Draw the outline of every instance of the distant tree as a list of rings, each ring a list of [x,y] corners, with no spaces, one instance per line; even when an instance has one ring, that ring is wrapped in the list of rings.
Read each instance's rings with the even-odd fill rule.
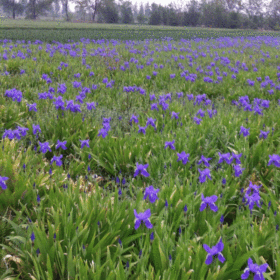
[[[264,21],[263,17],[263,13],[262,8],[265,6],[263,0],[248,0],[244,5],[244,9],[249,19],[249,27],[253,29],[255,29],[259,27],[263,27]]]
[[[141,1],[139,12],[137,16],[137,21],[141,24],[143,24],[144,23],[146,19],[145,17],[143,4]]]
[[[133,18],[132,7],[132,3],[129,1],[124,1],[126,2],[122,2],[120,7],[121,15],[121,23],[128,24],[133,23]]]
[[[280,30],[280,2],[277,0],[270,0],[272,1],[268,4],[266,16],[267,18],[267,27],[274,30]]]
[[[100,12],[103,18],[106,23],[117,23],[119,20],[119,16],[117,6],[114,0],[103,0],[100,8]]]
[[[190,26],[196,26],[199,24],[200,16],[201,16],[198,2],[196,0],[192,0],[190,3],[189,7],[188,5],[188,9],[185,13],[184,11],[183,25]]]
[[[171,5],[173,4],[169,4],[168,7],[166,7],[168,19],[168,25],[174,26],[178,26],[179,24],[179,20],[180,18],[176,12],[173,6]]]
[[[224,6],[222,4],[218,3],[216,5],[215,3],[214,14],[213,27],[220,28],[226,28],[227,26],[227,13]]]
[[[226,10],[222,3],[218,1],[212,0],[212,2],[208,2],[204,1],[201,4],[201,12],[202,10],[201,19],[201,23],[206,26],[209,27],[225,28],[227,25],[227,15]]]
[[[86,17],[86,7],[85,2],[87,1],[75,1],[76,5],[75,6],[75,11],[79,19],[80,20],[85,21]]]
[[[29,0],[29,1],[26,7],[26,19],[31,19],[36,20],[39,15],[43,15],[47,16],[51,6],[53,2],[53,0]]]
[[[157,5],[158,4],[152,3],[151,8],[152,6],[151,16],[150,14],[149,23],[151,25],[160,25],[162,21],[160,10],[159,6]]]
[[[62,13],[63,17],[65,14],[65,18],[67,22],[70,21],[69,14],[69,2],[71,1],[67,0],[57,0],[61,2],[62,6]]]
[[[132,4],[132,8],[133,18],[136,19],[137,19],[138,11],[138,4],[136,3],[134,4]]]
[[[169,12],[170,12],[168,7],[164,7],[160,5],[159,6],[159,11],[161,16],[162,22],[165,25],[169,25]]]
[[[239,12],[244,9],[244,0],[224,0],[223,4],[224,4],[225,7],[228,12],[232,12],[234,11]]]
[[[240,28],[241,26],[241,21],[240,14],[238,12],[233,11],[229,12],[228,17],[228,26],[226,27],[234,29],[236,28]]]
[[[54,16],[55,17],[59,17],[60,15],[60,9],[61,9],[60,5],[59,0],[55,0],[53,4],[54,8],[53,6]]]
[[[19,2],[18,3],[14,0],[0,0],[0,6],[2,6],[3,10],[4,13],[8,14],[12,14],[13,19],[15,19],[16,15],[22,15],[25,7],[23,3]]]
[[[151,15],[151,11],[149,3],[147,3],[145,4],[144,13],[146,18],[149,19],[150,15]]]

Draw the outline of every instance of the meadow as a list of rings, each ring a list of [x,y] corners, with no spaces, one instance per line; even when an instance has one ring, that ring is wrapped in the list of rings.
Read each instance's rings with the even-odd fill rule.
[[[166,37],[162,39],[128,40],[80,38],[76,41],[46,43],[40,40],[22,41],[1,40],[0,83],[0,245],[0,279],[189,279],[198,280],[255,279],[280,279],[279,193],[280,173],[279,120],[280,60],[279,56],[280,37],[262,36],[256,32],[251,36],[224,36],[216,30],[216,38],[177,39]]]

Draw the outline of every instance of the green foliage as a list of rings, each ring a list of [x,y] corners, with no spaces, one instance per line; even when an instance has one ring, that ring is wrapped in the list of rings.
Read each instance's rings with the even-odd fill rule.
[[[11,75],[15,75],[20,73],[22,63],[18,59],[14,59],[12,60],[8,60],[6,66],[5,64],[6,68],[6,72],[7,70]]]

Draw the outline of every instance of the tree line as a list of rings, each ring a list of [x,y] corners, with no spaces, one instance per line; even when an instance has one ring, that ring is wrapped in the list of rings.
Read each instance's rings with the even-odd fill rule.
[[[221,0],[200,0],[202,1],[192,0],[187,4],[178,2],[169,4],[164,6],[153,3],[150,5],[149,3],[137,5],[128,0],[120,0],[117,2],[114,0],[0,0],[0,5],[5,13],[14,19],[20,15],[25,15],[25,19],[31,19],[35,20],[40,16],[64,17],[66,21],[72,21],[73,17],[92,22],[134,24],[132,23],[155,25],[178,26],[202,26],[216,28],[232,28],[265,29],[280,30],[280,0],[270,0],[270,2],[262,0]],[[75,13],[69,12],[69,3],[75,3]]]

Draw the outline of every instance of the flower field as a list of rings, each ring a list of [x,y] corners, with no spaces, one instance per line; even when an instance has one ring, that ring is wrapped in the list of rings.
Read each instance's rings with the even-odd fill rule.
[[[45,43],[39,40],[33,42],[1,40],[0,63],[0,245],[0,279],[178,279],[209,280],[246,279],[263,280],[280,279],[279,189],[280,181],[280,127],[280,60],[279,56],[280,37],[219,37],[215,39],[188,39],[174,40],[169,37],[159,40],[130,41],[81,39],[77,41]]]

